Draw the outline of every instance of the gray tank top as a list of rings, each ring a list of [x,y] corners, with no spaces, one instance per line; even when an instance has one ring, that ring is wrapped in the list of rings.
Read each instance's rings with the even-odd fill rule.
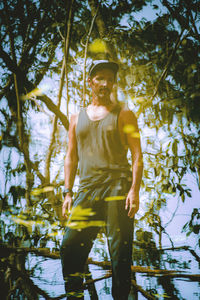
[[[118,117],[121,109],[119,106],[115,106],[113,110],[109,113],[103,119],[95,121],[90,120],[86,111],[86,109],[82,109],[79,114],[76,131],[79,165],[80,185],[86,185],[93,182],[103,183],[109,179],[115,178],[120,176],[120,174],[130,172],[130,167],[127,160],[127,151],[122,144],[118,128]]]

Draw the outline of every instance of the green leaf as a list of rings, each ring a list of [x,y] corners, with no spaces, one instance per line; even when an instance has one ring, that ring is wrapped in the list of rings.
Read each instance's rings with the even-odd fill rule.
[[[172,151],[175,157],[176,155],[177,157],[178,149],[178,141],[175,139],[172,145]]]

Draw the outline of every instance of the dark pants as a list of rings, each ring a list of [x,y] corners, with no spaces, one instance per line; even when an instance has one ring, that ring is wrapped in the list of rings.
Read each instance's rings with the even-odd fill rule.
[[[112,295],[115,300],[127,300],[130,291],[131,277],[132,252],[133,232],[133,219],[128,218],[125,208],[125,195],[124,191],[128,192],[130,184],[124,179],[110,186],[98,188],[91,190],[87,190],[80,192],[76,198],[74,205],[74,216],[72,209],[72,214],[70,218],[69,225],[66,230],[60,250],[63,274],[67,296],[67,299],[81,299],[80,294],[82,290],[84,267],[86,262],[94,240],[98,233],[103,220],[105,222],[108,244],[112,267]],[[116,200],[115,196],[122,196],[124,192],[124,200]],[[83,216],[75,211],[80,212],[79,207],[83,212]],[[94,213],[90,215],[88,208]],[[86,213],[84,217],[84,208]],[[72,229],[74,225],[76,228]],[[87,220],[82,219],[87,218]]]

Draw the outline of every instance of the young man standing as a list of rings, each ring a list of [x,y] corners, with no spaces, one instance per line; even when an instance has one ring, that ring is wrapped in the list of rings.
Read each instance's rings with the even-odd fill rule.
[[[63,216],[67,218],[67,213],[71,212],[68,219],[68,223],[61,247],[61,258],[66,291],[68,299],[81,299],[78,294],[81,290],[84,267],[93,242],[99,230],[99,224],[105,224],[112,267],[112,295],[114,300],[127,300],[130,290],[131,276],[133,230],[133,218],[139,207],[139,191],[142,174],[142,158],[139,134],[136,117],[130,110],[125,110],[111,101],[110,97],[116,78],[118,67],[116,63],[105,60],[93,61],[90,67],[88,81],[92,91],[92,103],[86,108],[81,110],[79,114],[72,115],[69,130],[69,144],[64,166],[65,176],[65,197],[62,209]],[[79,224],[75,214],[77,208],[85,209],[91,211],[84,222],[85,226],[78,226],[74,229],[71,223]],[[79,188],[72,207],[72,190],[77,168],[79,161],[79,173],[80,179]],[[127,160],[127,151],[128,147],[132,155],[132,172]]]

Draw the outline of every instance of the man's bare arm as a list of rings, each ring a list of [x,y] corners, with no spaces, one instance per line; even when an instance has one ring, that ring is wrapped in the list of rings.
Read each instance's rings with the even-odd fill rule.
[[[64,167],[65,185],[66,188],[71,189],[73,188],[73,186],[76,174],[78,162],[77,146],[76,135],[76,131],[75,133],[78,116],[79,115],[72,115],[71,118],[69,128],[69,135],[68,148],[64,163]],[[72,204],[72,195],[69,193],[67,193],[64,200],[62,208],[62,213],[63,217],[67,217],[67,211],[70,211]]]
[[[129,110],[121,110],[119,118],[119,128],[121,137],[123,142],[127,145],[131,152],[132,156],[132,184],[126,199],[126,203],[125,208],[128,209],[128,215],[131,219],[139,209],[139,192],[142,176],[143,168],[143,164],[141,148],[139,131],[138,129],[137,120],[134,114]]]

